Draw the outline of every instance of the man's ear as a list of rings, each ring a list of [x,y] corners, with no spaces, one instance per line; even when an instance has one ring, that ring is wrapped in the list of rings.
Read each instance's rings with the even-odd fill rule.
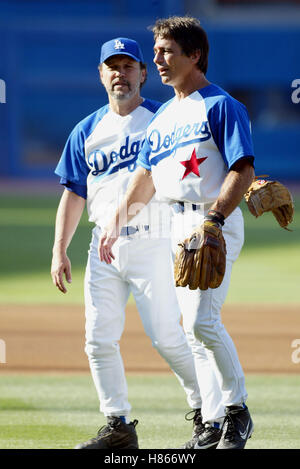
[[[199,50],[200,49],[196,50],[192,53],[191,54],[189,57],[190,57],[196,65],[200,59],[201,55],[201,51]]]
[[[98,67],[99,75],[99,79],[100,83],[104,84],[103,83],[102,74],[102,68],[100,64]]]
[[[147,76],[147,72],[146,68],[143,68],[141,71],[142,78],[141,83],[142,85],[146,80]]]

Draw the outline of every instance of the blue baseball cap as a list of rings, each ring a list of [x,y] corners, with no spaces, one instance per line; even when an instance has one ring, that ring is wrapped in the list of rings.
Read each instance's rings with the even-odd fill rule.
[[[101,65],[104,62],[110,57],[116,55],[126,55],[132,58],[138,62],[143,62],[143,55],[139,45],[136,41],[127,38],[119,37],[120,38],[113,39],[103,44],[101,49],[100,62]]]

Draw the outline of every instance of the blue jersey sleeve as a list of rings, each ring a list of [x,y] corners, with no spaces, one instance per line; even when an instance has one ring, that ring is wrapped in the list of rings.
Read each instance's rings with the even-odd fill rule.
[[[137,164],[150,171],[151,171],[151,165],[149,161],[149,157],[151,152],[151,148],[149,144],[148,139],[146,138],[140,152],[139,153],[137,161]]]
[[[64,185],[65,188],[69,191],[73,192],[79,196],[85,199],[87,199],[87,186],[85,185],[76,184],[76,183],[69,181],[65,178],[61,178],[60,180],[60,184]]]
[[[223,158],[226,165],[230,168],[238,160],[244,157],[248,157],[254,160],[254,154],[249,117],[246,107],[244,105],[227,94],[222,96],[212,96],[206,97],[206,103],[208,119],[214,140]]]
[[[59,162],[55,170],[55,173],[66,180],[70,182],[84,186],[86,186],[86,182],[89,171],[85,158],[84,145],[85,138],[84,134],[79,125],[77,125],[71,133],[67,141],[62,154]]]

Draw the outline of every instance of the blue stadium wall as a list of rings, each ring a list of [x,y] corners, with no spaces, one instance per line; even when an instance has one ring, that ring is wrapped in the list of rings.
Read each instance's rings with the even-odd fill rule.
[[[0,1],[0,79],[6,84],[5,99],[0,99],[0,177],[30,177],[45,178],[54,177],[53,172],[69,133],[78,121],[106,103],[106,95],[99,81],[97,68],[101,43],[113,37],[122,36],[132,37],[139,41],[143,49],[148,69],[148,79],[142,94],[153,99],[165,101],[173,95],[171,88],[162,85],[153,64],[153,43],[152,34],[147,28],[156,18],[185,13],[183,1],[128,0],[98,1],[10,1]],[[287,180],[300,180],[300,102],[300,93],[292,88],[292,83],[298,78],[300,84],[300,26],[296,24],[288,26],[280,24],[266,25],[259,22],[254,26],[245,22],[241,25],[222,23],[216,24],[204,18],[200,18],[208,34],[211,48],[207,78],[223,87],[247,105],[252,123],[257,173],[270,174],[274,177]],[[297,100],[292,100],[293,90]]]

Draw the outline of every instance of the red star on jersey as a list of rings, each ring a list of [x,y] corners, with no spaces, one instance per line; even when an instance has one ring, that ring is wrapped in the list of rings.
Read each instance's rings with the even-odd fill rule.
[[[182,180],[191,173],[193,173],[199,177],[200,177],[199,169],[199,165],[204,161],[208,158],[207,157],[199,158],[196,157],[196,152],[194,147],[190,160],[180,162],[186,169],[184,175],[183,174]]]

